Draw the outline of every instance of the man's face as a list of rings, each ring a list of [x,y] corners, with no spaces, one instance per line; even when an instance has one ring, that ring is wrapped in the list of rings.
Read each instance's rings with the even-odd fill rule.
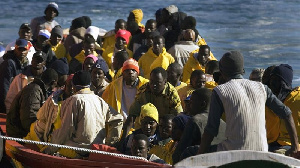
[[[87,56],[94,53],[95,49],[95,44],[93,43],[89,44],[85,43],[84,44],[83,48],[85,52],[85,56]]]
[[[125,39],[121,37],[120,37],[116,38],[116,40],[115,47],[119,50],[124,50],[125,48],[125,46],[127,43]]]
[[[205,85],[206,81],[206,77],[204,74],[198,77],[195,77],[191,79],[191,84],[194,89],[196,89],[203,88]]]
[[[172,121],[170,118],[169,120],[162,122],[160,122],[159,129],[160,135],[163,140],[169,138],[171,136],[172,130]]]
[[[25,39],[29,41],[31,38],[32,34],[30,29],[24,28],[26,29],[20,29],[19,31],[19,35],[20,39]]]
[[[126,26],[125,22],[123,22],[115,24],[115,32],[117,32],[119,30],[126,30]]]
[[[23,47],[17,47],[15,50],[15,54],[18,59],[20,60],[24,60],[28,53],[30,51]]]
[[[33,57],[32,62],[31,60],[31,65],[33,73],[35,76],[40,76],[42,73],[44,68],[43,68],[45,64],[45,63],[42,57]]]
[[[135,156],[147,158],[148,151],[147,142],[143,140],[137,140],[139,141],[134,140],[132,141],[131,152],[133,156]]]
[[[155,74],[151,73],[150,77],[150,81],[149,83],[151,91],[154,95],[159,95],[165,88],[165,87],[167,80],[163,78],[162,74],[161,73]]]
[[[153,47],[153,38],[152,37],[148,37],[147,40],[147,46],[150,47],[148,48]]]
[[[143,133],[144,134],[149,137],[154,135],[158,124],[157,123],[155,120],[150,117],[146,116],[147,117],[143,117],[145,118],[141,120],[141,129]]]
[[[61,42],[62,38],[62,37],[56,34],[51,34],[50,41],[53,46],[55,46]]]
[[[39,35],[37,41],[38,39],[38,44],[42,47],[46,46],[49,40],[48,38],[42,35]]]
[[[56,11],[56,9],[55,8],[51,8],[51,7],[47,9],[46,12],[46,17],[48,18],[52,18],[52,19],[57,16]]]
[[[157,55],[158,57],[163,51],[163,49],[165,45],[162,38],[155,38],[153,42],[153,53]]]
[[[176,87],[179,76],[180,77],[177,72],[176,72],[174,68],[169,68],[168,66],[167,73],[168,77],[167,75],[167,81],[173,85],[175,84],[174,88],[175,87]]]
[[[137,79],[138,75],[137,71],[133,69],[126,69],[122,74],[123,76],[124,81],[125,79],[126,84],[129,84],[133,82]]]
[[[156,23],[154,22],[150,22],[152,23],[147,23],[145,27],[145,31],[146,35],[150,33],[151,32],[155,31],[156,29]]]
[[[272,75],[270,78],[270,86],[269,86],[272,91],[276,96],[280,93],[281,87],[281,85],[282,79],[276,75]]]
[[[105,75],[103,71],[101,70],[103,69],[95,68],[94,68],[91,73],[91,76],[93,85],[97,87],[100,86],[105,78]]]
[[[87,58],[86,60],[85,58],[84,65],[83,67],[85,68],[83,69],[89,72],[91,72],[92,68],[92,67],[94,64],[95,63],[93,59],[91,58]]]
[[[199,49],[198,58],[198,62],[203,66],[205,66],[209,60],[208,59],[210,55],[210,52],[208,48],[206,48],[203,50]]]

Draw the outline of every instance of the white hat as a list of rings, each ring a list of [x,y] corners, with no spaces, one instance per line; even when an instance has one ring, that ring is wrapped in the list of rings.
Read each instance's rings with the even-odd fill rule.
[[[178,7],[174,5],[171,5],[165,8],[170,14],[172,14],[178,12]]]
[[[51,36],[51,33],[46,29],[42,29],[44,30],[40,30],[38,35],[41,35],[47,38],[48,40]]]
[[[98,37],[99,33],[99,28],[95,26],[89,26],[86,30],[85,34],[89,34],[92,35],[95,40],[96,41]]]

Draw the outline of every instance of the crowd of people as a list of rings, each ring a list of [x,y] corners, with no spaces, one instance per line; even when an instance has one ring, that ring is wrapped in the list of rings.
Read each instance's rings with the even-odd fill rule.
[[[65,30],[54,19],[60,15],[57,3],[51,2],[45,7],[44,16],[33,18],[30,24],[22,23],[19,30],[19,38],[7,45],[0,68],[0,113],[7,113],[7,135],[25,139],[86,148],[91,148],[92,144],[105,144],[123,154],[144,157],[150,161],[172,165],[189,156],[211,152],[233,150],[250,150],[281,153],[299,158],[300,112],[300,87],[292,88],[293,68],[286,64],[275,65],[265,69],[254,69],[248,79],[244,79],[244,57],[239,51],[227,51],[219,61],[215,58],[210,47],[196,29],[196,19],[181,11],[174,5],[159,9],[155,13],[155,18],[147,20],[145,26],[141,23],[143,18],[143,11],[139,9],[131,10],[126,21],[122,19],[116,20],[114,29],[107,31],[92,25],[92,20],[87,16],[81,16],[73,20],[69,29]],[[52,155],[56,153],[69,158],[86,158],[89,154],[68,149],[37,145],[40,151]]]

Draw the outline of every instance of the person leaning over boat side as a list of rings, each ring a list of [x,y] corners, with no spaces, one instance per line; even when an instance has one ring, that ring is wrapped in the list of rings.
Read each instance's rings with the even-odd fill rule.
[[[26,67],[23,71],[23,72],[16,76],[11,83],[5,99],[6,112],[8,113],[12,102],[16,96],[23,88],[34,80],[34,78],[39,78],[42,76],[41,75],[46,68],[45,69],[46,55],[42,52],[36,52],[33,56],[32,60],[32,64]]]
[[[5,100],[8,91],[12,80],[16,76],[22,72],[27,65],[28,67],[28,60],[26,56],[27,56],[29,49],[28,41],[25,39],[18,39],[16,42],[15,49],[11,51],[9,51],[5,54],[3,56],[4,62],[1,63],[0,68],[0,113],[6,113]]]
[[[210,47],[207,45],[202,45],[196,50],[191,52],[188,60],[184,66],[183,71],[183,77],[182,81],[186,83],[187,83],[191,82],[189,81],[191,73],[195,70],[201,70],[204,72],[205,72],[205,68],[207,63],[211,60],[216,60],[216,58],[211,54]]]
[[[32,59],[33,55],[35,52],[35,50],[30,40],[31,40],[32,32],[29,24],[28,23],[24,23],[20,26],[18,34],[19,36],[18,40],[19,39],[24,39],[28,40],[29,43],[28,43],[30,47],[28,52],[27,57],[29,61],[29,64],[31,64]],[[12,42],[7,45],[5,49],[5,53],[7,53],[7,52],[15,49],[15,46],[16,40]]]
[[[50,94],[53,88],[57,85],[58,75],[54,69],[49,68],[43,72],[42,77],[33,79],[35,80],[21,90],[18,94],[13,101],[9,112],[7,115],[7,120],[6,124],[7,128],[7,135],[13,137],[22,138],[26,136],[30,130],[31,124],[36,121],[37,117],[37,113]]]
[[[30,131],[24,139],[38,141],[45,142],[49,142],[51,138],[50,136],[52,132],[60,128],[61,124],[61,120],[60,116],[61,110],[61,106],[64,100],[71,96],[73,93],[72,84],[71,82],[74,75],[75,74],[70,74],[68,78],[65,83],[65,87],[62,89],[60,89],[52,94],[51,94],[37,113],[37,120],[33,123],[32,123],[30,127]],[[36,145],[41,149],[45,146],[41,145]]]
[[[32,19],[30,25],[32,32],[32,37],[34,41],[37,40],[38,35],[40,30],[47,29],[50,33],[52,29],[53,28],[58,25],[60,24],[53,19],[59,15],[58,9],[58,5],[54,2],[50,2],[47,6],[44,12],[45,16],[43,16],[37,17]]]
[[[218,131],[221,117],[224,111],[226,115],[226,130],[225,135],[228,138],[219,144],[217,151],[238,150],[243,150],[268,151],[268,147],[265,126],[265,106],[267,106],[281,118],[285,121],[287,129],[289,133],[292,144],[291,149],[287,151],[287,154],[293,156],[298,157],[299,146],[297,134],[291,111],[288,107],[287,107],[278,99],[276,97],[268,87],[259,82],[243,79],[242,75],[244,72],[244,60],[242,54],[237,51],[231,51],[224,54],[219,63],[220,71],[225,82],[224,84],[219,85],[213,89],[210,108],[207,125],[205,128],[201,141],[199,152],[198,154],[207,153],[214,137],[218,135]]]
[[[278,66],[277,66],[272,70],[270,80],[270,88],[280,101],[290,108],[292,112],[292,116],[295,124],[298,136],[298,140],[299,140],[300,130],[300,121],[299,123],[300,115],[300,87],[292,88],[293,70],[291,66],[287,64],[282,64]],[[275,144],[277,144],[278,145],[273,145],[274,150],[283,149],[290,146],[291,144],[290,136],[289,135],[286,127],[284,124],[283,120],[281,118],[279,129],[279,136]]]
[[[135,60],[131,58],[131,59],[127,60],[123,63],[122,72],[122,76],[115,80],[111,82],[104,92],[102,96],[105,101],[113,108],[121,114],[123,115],[124,121],[126,120],[129,114],[130,105],[131,106],[135,99],[136,94],[139,88],[148,82],[148,80],[140,76],[139,75],[139,68],[138,64]]]
[[[181,104],[180,99],[176,90],[171,84],[167,82],[167,72],[162,67],[158,67],[153,69],[150,75],[150,81],[139,88],[136,96],[134,101],[129,110],[129,115],[124,125],[123,129],[123,133],[122,137],[126,137],[130,129],[132,128],[133,124],[135,124],[134,128],[136,129],[140,128],[140,124],[138,123],[141,110],[141,106],[147,103],[151,103],[158,109],[159,115],[161,117],[167,114],[171,114],[176,115],[183,111]]]
[[[92,143],[104,144],[108,145],[112,145],[119,140],[120,135],[123,123],[123,119],[121,115],[108,105],[103,99],[96,95],[90,89],[91,78],[90,73],[86,71],[80,70],[74,74],[72,81],[73,86],[75,94],[70,97],[63,102],[61,109],[61,127],[53,132],[51,135],[51,143],[58,144],[66,145],[75,147],[90,148]],[[54,147],[48,146],[43,152],[51,155],[58,151],[62,155],[71,158],[80,158],[86,155],[86,153],[71,150],[62,148],[61,149]]]

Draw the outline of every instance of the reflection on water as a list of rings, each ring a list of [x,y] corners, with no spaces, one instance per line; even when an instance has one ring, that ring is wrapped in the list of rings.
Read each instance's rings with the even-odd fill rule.
[[[198,1],[190,0],[180,1],[170,0],[162,1],[158,0],[146,1],[128,0],[130,1],[112,0],[103,0],[105,1],[90,0],[84,2],[80,0],[63,0],[58,2],[60,15],[56,19],[64,28],[68,28],[72,19],[83,15],[90,16],[93,21],[93,25],[103,28],[107,30],[113,29],[115,20],[121,18],[126,20],[130,10],[137,8],[141,8],[144,13],[143,24],[147,19],[154,18],[154,14],[157,9],[173,4],[177,5],[181,11],[182,11],[197,18],[197,27],[200,33],[206,40],[215,55],[219,60],[226,51],[236,49],[241,51],[245,57],[245,68],[246,72],[245,77],[248,77],[251,69],[260,67],[265,68],[273,64],[288,63],[294,68],[294,86],[300,85],[300,66],[299,62],[300,44],[300,22],[299,18],[300,14],[300,3],[296,0],[278,0],[274,1],[254,0],[242,1],[238,0],[216,1],[218,0],[204,1]],[[16,38],[19,26],[24,22],[30,22],[31,18],[42,15],[47,2],[28,0],[26,1],[14,0],[8,1],[1,1],[0,20],[0,41],[6,44]]]

